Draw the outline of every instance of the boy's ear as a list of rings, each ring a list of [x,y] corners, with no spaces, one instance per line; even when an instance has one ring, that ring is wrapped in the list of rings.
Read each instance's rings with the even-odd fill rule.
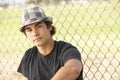
[[[52,27],[48,28],[51,30],[49,31],[52,31]]]

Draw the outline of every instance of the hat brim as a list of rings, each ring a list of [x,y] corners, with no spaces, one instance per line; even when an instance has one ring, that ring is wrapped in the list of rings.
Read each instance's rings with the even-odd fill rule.
[[[22,32],[24,32],[25,26],[38,22],[42,21],[46,21],[51,22],[52,25],[52,17],[47,17],[43,19],[39,19],[32,21],[27,21],[24,25],[23,23],[22,28],[21,26],[19,30]]]

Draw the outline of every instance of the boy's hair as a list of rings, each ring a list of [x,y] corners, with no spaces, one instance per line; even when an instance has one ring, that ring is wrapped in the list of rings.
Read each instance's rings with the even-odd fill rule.
[[[56,32],[56,28],[51,24],[52,23],[48,21],[44,21],[48,28],[51,27],[52,27],[52,30],[50,32],[52,37]]]

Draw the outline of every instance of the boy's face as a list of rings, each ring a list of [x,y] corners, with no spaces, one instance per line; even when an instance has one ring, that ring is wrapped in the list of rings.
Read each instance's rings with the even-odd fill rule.
[[[48,28],[44,21],[39,22],[35,23],[34,23],[26,26],[25,29],[25,33],[28,39],[36,46],[43,46],[48,42],[50,41],[52,37],[51,36],[50,30],[52,30],[50,26],[50,28]]]

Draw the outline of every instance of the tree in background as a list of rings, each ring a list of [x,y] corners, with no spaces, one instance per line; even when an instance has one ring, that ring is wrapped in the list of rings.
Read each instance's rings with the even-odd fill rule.
[[[68,2],[66,1],[71,1],[69,0],[26,0],[26,3],[29,4],[38,4],[42,3],[47,5],[50,4],[58,4],[63,1]]]
[[[41,2],[43,0],[26,0],[26,3],[29,4],[37,4]]]

